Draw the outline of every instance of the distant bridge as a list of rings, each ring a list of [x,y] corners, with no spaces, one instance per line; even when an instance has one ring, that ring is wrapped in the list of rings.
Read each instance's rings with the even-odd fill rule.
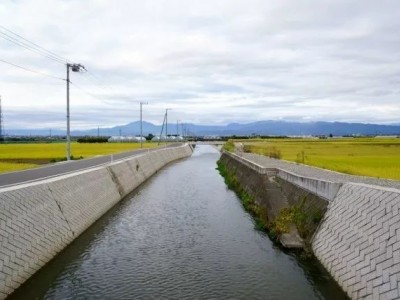
[[[197,142],[192,142],[192,144],[201,145],[210,145],[221,146],[225,144],[225,141],[195,141]]]

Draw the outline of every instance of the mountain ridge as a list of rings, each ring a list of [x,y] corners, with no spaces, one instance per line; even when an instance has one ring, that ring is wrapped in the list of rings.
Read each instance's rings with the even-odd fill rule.
[[[400,125],[387,125],[368,123],[327,122],[323,121],[309,122],[297,122],[283,121],[268,120],[246,123],[232,123],[225,125],[198,125],[191,123],[178,124],[178,133],[182,135],[182,128],[191,135],[203,136],[206,135],[218,136],[239,135],[269,135],[274,136],[279,135],[296,136],[321,135],[400,135]],[[99,134],[103,136],[136,135],[140,135],[140,121],[135,121],[128,124],[105,128],[99,128]],[[15,130],[11,129],[6,132],[10,135],[49,135],[50,131],[46,129],[25,129]],[[151,134],[159,136],[162,126],[143,121],[143,135]],[[98,132],[97,128],[85,130],[72,130],[70,134],[74,136],[91,135],[97,136]],[[168,124],[168,134],[177,134],[177,129],[176,124]],[[52,135],[65,135],[65,131],[61,130],[52,130]]]

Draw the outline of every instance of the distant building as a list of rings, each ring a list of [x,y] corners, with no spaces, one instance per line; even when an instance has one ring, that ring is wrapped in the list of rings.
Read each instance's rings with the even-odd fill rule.
[[[142,141],[146,141],[147,140],[143,137],[122,136],[111,136],[108,140],[108,142],[129,142],[134,143]]]
[[[375,138],[399,138],[399,136],[395,135],[382,135],[378,136],[375,136]]]

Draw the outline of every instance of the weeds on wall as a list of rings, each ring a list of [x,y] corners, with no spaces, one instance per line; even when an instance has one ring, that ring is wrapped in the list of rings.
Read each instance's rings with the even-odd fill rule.
[[[234,152],[235,148],[235,146],[233,140],[229,140],[227,141],[226,141],[223,147],[223,149],[229,152]]]
[[[305,240],[309,240],[309,239],[313,233],[311,228],[315,227],[322,220],[323,214],[321,210],[316,210],[311,213],[306,211],[305,204],[307,200],[307,196],[303,196],[299,203],[289,208],[282,209],[277,217],[270,225],[270,230],[272,235],[278,236],[284,233],[289,232],[291,223],[295,225],[301,237]]]
[[[225,182],[229,189],[233,190],[237,195],[241,201],[242,204],[245,210],[249,212],[253,217],[255,221],[255,229],[262,231],[267,231],[268,227],[268,221],[267,216],[265,211],[258,206],[255,202],[255,197],[248,192],[242,187],[235,174],[235,172],[228,170],[225,166],[223,162],[219,161],[217,163],[217,168],[222,177],[224,177]]]

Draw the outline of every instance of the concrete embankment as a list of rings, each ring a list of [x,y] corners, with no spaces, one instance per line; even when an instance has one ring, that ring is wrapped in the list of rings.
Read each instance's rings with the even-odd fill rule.
[[[235,182],[233,187],[242,199],[241,194],[245,194],[245,202],[250,202],[250,206],[244,203],[245,208],[255,216],[258,223],[258,227],[262,226],[285,247],[290,248],[301,248],[305,247],[304,242],[308,244],[314,232],[328,205],[328,200],[322,197],[320,194],[330,196],[329,192],[332,187],[324,185],[317,181],[308,180],[280,170],[272,168],[264,168],[252,162],[234,154],[224,151],[219,162],[221,168],[226,170],[224,175],[226,180]],[[314,194],[309,192],[286,180],[287,177],[312,188],[322,186],[324,187],[323,192]],[[280,178],[282,175],[284,179]]]
[[[386,186],[370,185],[363,183],[355,183],[350,181],[351,177],[327,172],[329,180],[325,180],[323,171],[318,169],[318,178],[308,177],[303,174],[313,174],[316,169],[290,164],[285,170],[285,163],[272,161],[271,167],[267,164],[268,160],[261,157],[251,160],[249,156],[245,158],[234,154],[226,153],[221,157],[228,156],[247,168],[250,168],[259,174],[260,178],[267,176],[270,182],[274,181],[280,184],[283,204],[291,206],[298,204],[297,196],[301,190],[306,194],[312,195],[329,203],[326,211],[310,243],[315,255],[349,296],[353,299],[400,299],[400,189],[388,187],[387,186],[399,186],[395,181],[381,181],[368,178],[354,178],[359,181],[375,182]],[[296,168],[300,170],[301,176],[292,170]],[[322,204],[318,201],[310,206]],[[341,179],[335,182],[335,178]]]
[[[47,180],[0,189],[0,299],[4,299],[91,225],[125,196],[168,163],[191,155],[193,149],[188,145],[178,147],[161,149],[113,163],[108,165],[53,178]]]

